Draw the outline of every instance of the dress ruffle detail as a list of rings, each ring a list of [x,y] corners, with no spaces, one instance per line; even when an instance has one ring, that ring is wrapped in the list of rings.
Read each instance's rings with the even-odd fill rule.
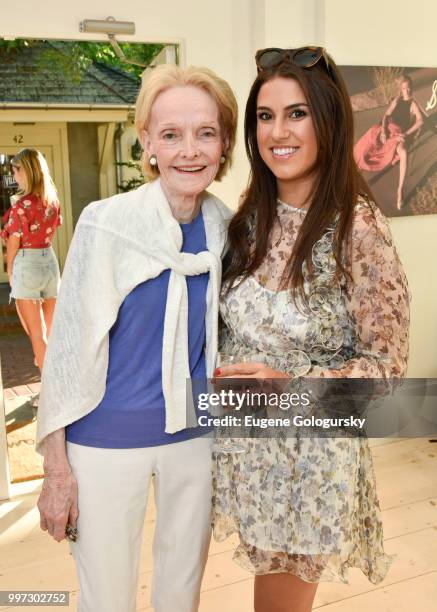
[[[399,378],[405,374],[408,352],[409,295],[407,283],[386,222],[375,205],[360,198],[357,203],[352,231],[351,278],[337,277],[333,251],[336,223],[331,224],[315,244],[312,253],[312,271],[303,268],[305,299],[292,299],[289,290],[281,290],[281,279],[306,212],[279,202],[277,224],[273,227],[265,260],[250,277],[238,280],[231,289],[223,288],[220,311],[225,325],[221,327],[219,350],[243,360],[259,361],[274,369],[296,377]],[[233,533],[239,533],[240,543],[233,556],[236,562],[254,574],[289,572],[309,582],[332,581],[347,582],[349,567],[359,567],[374,585],[384,580],[393,559],[383,550],[383,530],[370,449],[366,438],[310,438],[297,435],[293,437],[267,437],[239,440],[247,449],[241,454],[213,453],[213,529],[215,540],[222,541]]]

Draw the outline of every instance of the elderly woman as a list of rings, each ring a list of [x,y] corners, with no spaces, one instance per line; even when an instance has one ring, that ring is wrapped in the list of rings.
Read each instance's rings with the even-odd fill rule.
[[[141,539],[150,481],[153,474],[157,517],[154,539],[155,569],[152,598],[156,612],[192,612],[198,609],[200,585],[209,545],[211,478],[210,441],[197,426],[192,392],[187,393],[187,380],[211,376],[217,345],[217,322],[221,264],[230,212],[221,201],[204,191],[214,179],[220,180],[228,169],[235,141],[237,104],[229,85],[206,68],[163,66],[155,69],[143,83],[136,105],[136,126],[145,150],[145,172],[155,180],[131,192],[88,205],[79,220],[67,260],[43,373],[38,423],[38,447],[44,454],[45,477],[39,504],[41,527],[59,541],[68,535],[80,582],[79,609],[83,612],[131,612],[135,610]]]

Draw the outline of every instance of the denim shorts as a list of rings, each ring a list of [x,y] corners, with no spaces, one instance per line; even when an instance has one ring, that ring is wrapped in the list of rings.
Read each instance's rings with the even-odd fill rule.
[[[53,298],[57,297],[60,281],[60,274],[58,262],[52,247],[47,248],[35,249],[24,248],[19,249],[14,259],[11,282],[11,298],[20,299],[41,300]]]

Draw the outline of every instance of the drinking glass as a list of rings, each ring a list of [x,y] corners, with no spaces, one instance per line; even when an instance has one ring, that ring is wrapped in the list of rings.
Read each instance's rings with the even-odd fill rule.
[[[236,454],[243,453],[247,450],[245,445],[236,441],[235,439],[231,439],[231,425],[227,424],[220,428],[220,431],[223,432],[224,437],[216,437],[214,443],[213,450],[216,452],[231,454]],[[216,354],[215,367],[218,368],[236,363],[240,361],[236,356],[220,352]],[[226,409],[226,405],[221,407]]]

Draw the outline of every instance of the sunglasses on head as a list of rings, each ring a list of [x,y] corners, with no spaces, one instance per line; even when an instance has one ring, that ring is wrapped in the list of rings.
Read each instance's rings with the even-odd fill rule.
[[[307,46],[295,49],[268,48],[257,51],[255,57],[258,73],[264,70],[274,68],[278,66],[284,62],[288,62],[302,68],[309,68],[317,64],[323,58],[328,73],[332,76],[328,57],[324,48],[315,46]]]

